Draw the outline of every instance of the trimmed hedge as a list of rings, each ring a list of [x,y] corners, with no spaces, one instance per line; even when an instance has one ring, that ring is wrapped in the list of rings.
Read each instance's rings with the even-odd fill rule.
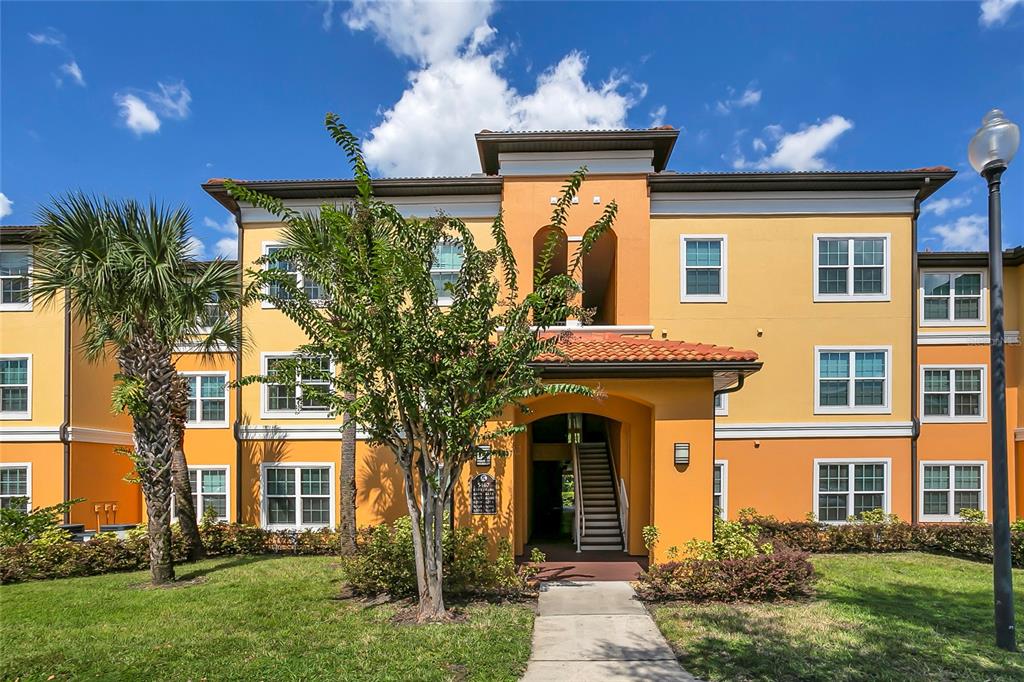
[[[720,601],[773,601],[796,598],[810,595],[817,576],[806,552],[778,551],[736,559],[691,559],[653,565],[638,580],[637,590],[640,598],[651,601],[680,600],[697,602]]]

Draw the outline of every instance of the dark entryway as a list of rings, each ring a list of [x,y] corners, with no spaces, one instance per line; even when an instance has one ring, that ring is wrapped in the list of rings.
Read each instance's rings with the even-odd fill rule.
[[[533,532],[531,541],[552,541],[571,540],[571,528],[563,520],[565,516],[562,491],[565,463],[556,459],[555,461],[533,461]]]

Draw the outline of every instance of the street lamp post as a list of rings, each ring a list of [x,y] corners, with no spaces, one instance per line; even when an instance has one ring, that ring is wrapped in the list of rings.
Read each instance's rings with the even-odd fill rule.
[[[1006,408],[1005,398],[1006,374],[1004,347],[1004,317],[1000,183],[1002,175],[1018,149],[1020,138],[1019,127],[1006,119],[1002,111],[994,109],[985,115],[969,146],[969,160],[974,169],[987,180],[989,192],[989,241],[991,356],[992,500],[993,529],[994,609],[997,647],[1007,650],[1016,650],[1012,582],[1011,539],[1009,521]]]

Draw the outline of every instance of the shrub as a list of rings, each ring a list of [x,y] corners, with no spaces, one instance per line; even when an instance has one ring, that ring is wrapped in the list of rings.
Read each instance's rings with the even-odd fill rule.
[[[641,598],[652,601],[675,600],[700,602],[713,601],[773,601],[806,596],[812,593],[816,574],[806,552],[780,551],[730,559],[690,559],[655,565],[639,577],[637,590]]]
[[[713,541],[692,540],[685,544],[686,554],[691,558],[708,560],[719,559],[738,559],[747,558],[760,554],[771,554],[775,549],[770,542],[760,541],[760,532],[757,526],[739,521],[728,521],[715,516]],[[670,558],[674,558],[673,552],[669,551]]]
[[[11,508],[0,508],[0,547],[8,547],[38,539],[45,535],[51,539],[57,538],[66,539],[67,535],[59,526],[59,520],[72,505],[84,501],[84,497],[29,511],[21,511],[19,503],[27,504],[28,500],[24,498],[13,498]]]
[[[413,556],[411,521],[404,517],[394,523],[359,529],[357,536],[357,552],[353,555],[342,558],[343,579],[356,594],[372,596],[387,595],[394,597],[414,596],[417,592],[415,566]],[[522,591],[531,570],[517,571],[509,543],[505,539],[498,544],[498,560],[492,560],[487,536],[467,528],[459,528],[452,532],[446,528],[442,541],[445,562],[444,589],[449,594],[508,593]]]

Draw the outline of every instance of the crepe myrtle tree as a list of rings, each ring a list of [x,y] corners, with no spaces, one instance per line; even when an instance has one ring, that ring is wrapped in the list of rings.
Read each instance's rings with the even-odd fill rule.
[[[174,486],[179,521],[189,541],[191,556],[202,554],[182,443],[187,405],[187,385],[175,366],[175,347],[188,342],[198,354],[237,349],[239,338],[237,324],[231,314],[240,300],[237,268],[221,258],[204,264],[195,259],[189,231],[190,217],[185,208],[169,209],[153,202],[117,201],[74,193],[53,199],[38,211],[39,233],[33,248],[32,295],[44,306],[64,296],[74,321],[82,326],[81,349],[88,360],[109,357],[117,361],[119,371],[112,398],[115,411],[127,411],[133,419],[133,459],[147,509],[151,577],[154,585],[174,580],[171,546],[171,491]]]
[[[279,362],[267,375],[243,377],[241,383],[264,382],[294,387],[297,402],[324,405],[360,425],[372,443],[391,449],[403,476],[403,490],[412,529],[421,622],[447,619],[442,590],[444,515],[461,472],[483,442],[493,443],[495,455],[508,455],[499,446],[524,427],[493,424],[503,410],[533,396],[561,392],[590,395],[592,390],[580,385],[543,383],[529,363],[541,353],[557,353],[558,336],[545,331],[562,320],[588,318],[580,303],[582,258],[613,224],[618,208],[613,201],[587,230],[565,274],[547,275],[562,231],[551,230],[535,268],[532,291],[519,290],[518,269],[500,214],[489,229],[493,246],[482,248],[464,222],[443,214],[421,219],[403,217],[394,206],[374,198],[372,183],[357,140],[334,114],[327,114],[326,129],[348,157],[355,176],[356,197],[342,206],[324,204],[315,212],[296,212],[278,199],[228,181],[226,190],[236,199],[269,211],[282,221],[281,248],[261,258],[248,275],[247,298],[269,302],[300,327],[308,339],[291,359]],[[552,212],[551,227],[565,228],[570,207],[586,175],[583,167],[568,179]],[[462,252],[458,274],[441,286],[430,276],[441,244]]]

